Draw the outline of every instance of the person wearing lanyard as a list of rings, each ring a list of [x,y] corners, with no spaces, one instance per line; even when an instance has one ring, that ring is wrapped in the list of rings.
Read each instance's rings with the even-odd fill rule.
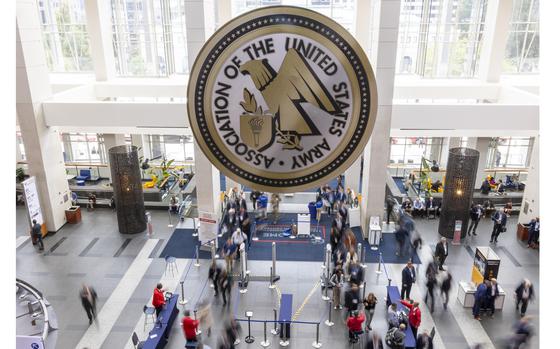
[[[519,304],[522,303],[521,310],[521,316],[524,316],[526,312],[529,300],[533,299],[534,293],[533,286],[529,280],[525,279],[517,288],[515,292],[516,296],[516,310],[519,310]]]

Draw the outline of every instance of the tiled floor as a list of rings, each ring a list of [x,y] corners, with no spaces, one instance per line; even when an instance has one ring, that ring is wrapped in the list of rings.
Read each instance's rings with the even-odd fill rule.
[[[31,283],[41,290],[53,305],[59,324],[57,348],[81,348],[88,340],[91,348],[131,348],[131,334],[136,329],[140,338],[145,338],[148,330],[144,333],[142,307],[149,302],[154,285],[160,280],[169,285],[176,285],[180,278],[164,274],[166,262],[156,257],[171,234],[172,228],[167,228],[168,218],[166,211],[151,211],[156,233],[150,239],[144,234],[125,236],[118,233],[115,214],[106,209],[99,209],[93,212],[83,211],[83,222],[77,225],[67,225],[56,234],[45,239],[45,254],[36,253],[32,244],[21,238],[17,253],[17,276]],[[444,311],[440,301],[431,315],[422,304],[422,329],[436,328],[436,348],[467,348],[488,338],[487,348],[500,348],[499,343],[511,330],[511,326],[518,317],[515,313],[512,293],[514,289],[524,276],[533,280],[538,295],[539,260],[537,251],[525,249],[515,238],[516,217],[512,217],[506,234],[500,237],[497,252],[502,258],[498,280],[507,293],[504,310],[497,313],[494,319],[485,318],[480,322],[473,320],[469,309],[462,308],[453,296],[448,311]],[[309,322],[321,321],[320,338],[324,348],[348,348],[341,310],[332,312],[335,326],[328,327],[323,324],[328,312],[327,302],[321,300],[320,287],[315,289],[321,270],[321,264],[309,262],[278,262],[277,269],[281,278],[278,284],[281,293],[294,295],[293,312],[308,298],[297,320]],[[212,299],[214,323],[211,337],[203,340],[214,349],[220,332],[222,320],[230,311],[243,318],[246,310],[254,311],[254,319],[272,319],[272,310],[277,302],[278,292],[268,288],[268,282],[250,282],[247,293],[241,294],[236,286],[232,292],[232,305],[228,308],[221,307],[221,299]],[[180,263],[181,279],[185,281],[185,298],[189,300],[186,309],[191,309],[206,297],[213,298],[206,282],[209,261],[203,260],[200,267],[195,267],[191,260],[184,260]],[[472,257],[465,246],[451,246],[447,264],[456,281],[470,279]],[[78,297],[79,286],[84,282],[92,284],[99,294],[98,309],[102,323],[90,327]],[[311,324],[293,326],[290,348],[309,348],[315,339],[316,326]],[[374,272],[376,265],[367,265],[367,292],[373,291],[382,301],[388,277],[383,273],[379,276]],[[418,220],[416,225],[426,241],[425,256],[437,240],[437,221]],[[465,243],[472,246],[488,246],[491,222],[485,221],[479,225],[479,236]],[[175,322],[167,348],[183,348],[184,342],[179,321]],[[251,330],[257,341],[250,345],[242,341],[237,348],[257,348],[263,339],[263,323],[254,323]],[[373,328],[383,334],[386,329],[384,308],[380,302],[373,321]],[[252,275],[269,275],[270,262],[248,261]],[[27,222],[23,208],[17,207],[17,238],[27,234]],[[392,283],[400,286],[400,271],[403,265],[386,265]],[[538,329],[538,297],[529,307],[528,314],[535,315],[534,323]],[[423,298],[422,280],[413,287],[412,298]],[[278,348],[278,338],[269,335],[272,348]],[[538,348],[538,338],[533,338],[531,348]],[[247,324],[243,323],[243,337],[247,335]],[[421,265],[419,275],[424,272]]]

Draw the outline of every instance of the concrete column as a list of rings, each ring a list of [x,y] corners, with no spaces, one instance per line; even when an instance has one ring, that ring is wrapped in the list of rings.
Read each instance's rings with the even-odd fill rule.
[[[71,206],[70,194],[61,147],[58,129],[48,127],[45,122],[42,110],[42,102],[52,97],[52,92],[49,80],[49,72],[44,51],[36,0],[17,0],[16,5],[16,112],[23,139],[28,162],[29,175],[35,176],[44,221],[49,232],[55,232],[66,223],[65,210]]]
[[[534,138],[534,140],[527,180],[519,218],[519,223],[527,223],[532,219],[540,215],[539,210],[539,177],[540,173],[539,166],[539,150],[540,136]]]
[[[371,60],[377,82],[378,100],[378,109],[376,122],[370,140],[366,146],[364,153],[364,161],[362,191],[361,220],[363,232],[367,233],[369,217],[374,216],[383,218],[387,176],[386,164],[388,163],[390,151],[390,132],[396,55],[400,10],[400,0],[372,0],[370,10],[372,15]],[[367,42],[363,42],[364,38],[359,38],[360,44],[367,47]]]
[[[345,187],[349,188],[355,191],[356,194],[359,193],[360,185],[361,158],[362,157],[359,157],[347,170],[345,173]]]
[[[22,161],[23,159],[22,154],[20,148],[20,142],[18,138],[16,138],[16,167],[18,161]]]
[[[495,0],[488,1],[485,20],[483,43],[480,55],[480,59],[478,75],[480,80],[488,82],[499,82],[501,74],[502,67],[508,35],[508,31],[512,15],[513,5],[513,0]]]
[[[231,0],[217,0],[217,6],[216,10],[217,22],[218,27],[220,27],[230,20],[231,18],[232,20],[232,7]]]
[[[185,0],[185,8],[187,39],[188,60],[191,67],[199,52],[206,41],[214,32],[215,22],[215,17],[214,4],[213,0]]]
[[[206,157],[196,142],[194,146],[195,150],[195,180],[197,195],[197,206],[199,212],[210,212],[219,213],[220,203],[220,183],[219,172],[210,162]]]
[[[480,188],[485,177],[485,172],[486,166],[488,159],[488,149],[492,138],[486,138],[480,137],[476,139],[476,144],[475,149],[479,151],[479,159],[476,178],[475,185],[475,189]]]
[[[115,77],[115,60],[113,51],[112,38],[111,7],[110,2],[102,0],[85,0],[86,25],[91,47],[90,51],[92,58],[95,76],[97,81],[105,81]]]
[[[113,147],[120,145],[124,145],[125,143],[125,138],[124,134],[103,134],[103,137],[105,149],[105,157],[107,160],[107,170],[108,170],[107,174],[110,180],[111,182],[112,180],[111,175],[111,171],[108,151]]]
[[[139,148],[138,154],[139,158],[141,157],[145,157],[144,152],[145,149],[144,146],[141,134],[131,134],[131,144]]]
[[[211,0],[185,0],[185,8],[187,32],[187,38],[188,60],[191,67],[204,43],[214,32],[215,20],[214,2]],[[220,194],[220,183],[219,172],[210,162],[195,142],[194,147],[195,169],[195,179],[196,183],[198,211],[219,213],[220,204],[219,198]]]

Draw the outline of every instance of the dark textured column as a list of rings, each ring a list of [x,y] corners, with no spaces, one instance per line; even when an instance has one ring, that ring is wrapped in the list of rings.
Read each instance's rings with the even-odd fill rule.
[[[473,193],[476,177],[479,155],[479,151],[469,148],[451,148],[449,153],[446,170],[445,181],[441,211],[439,223],[439,234],[447,238],[453,239],[456,220],[462,221],[461,238],[465,237],[468,227],[470,206],[472,201]]]
[[[143,192],[138,156],[137,147],[126,145],[112,147],[108,150],[112,182],[116,207],[118,222],[119,233],[128,234],[140,233],[146,230],[145,212]]]

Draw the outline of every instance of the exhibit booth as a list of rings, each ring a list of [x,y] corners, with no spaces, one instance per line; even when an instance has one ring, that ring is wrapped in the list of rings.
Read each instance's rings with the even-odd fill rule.
[[[471,281],[460,281],[459,284],[458,299],[464,307],[472,307],[474,304],[474,296],[477,286],[485,280],[489,280],[493,278],[498,279],[498,274],[500,263],[500,258],[490,247],[486,246],[480,247],[480,246],[476,248],[471,274]],[[502,310],[505,298],[505,293],[498,280],[498,288],[499,294],[495,302],[495,308],[498,310]]]

